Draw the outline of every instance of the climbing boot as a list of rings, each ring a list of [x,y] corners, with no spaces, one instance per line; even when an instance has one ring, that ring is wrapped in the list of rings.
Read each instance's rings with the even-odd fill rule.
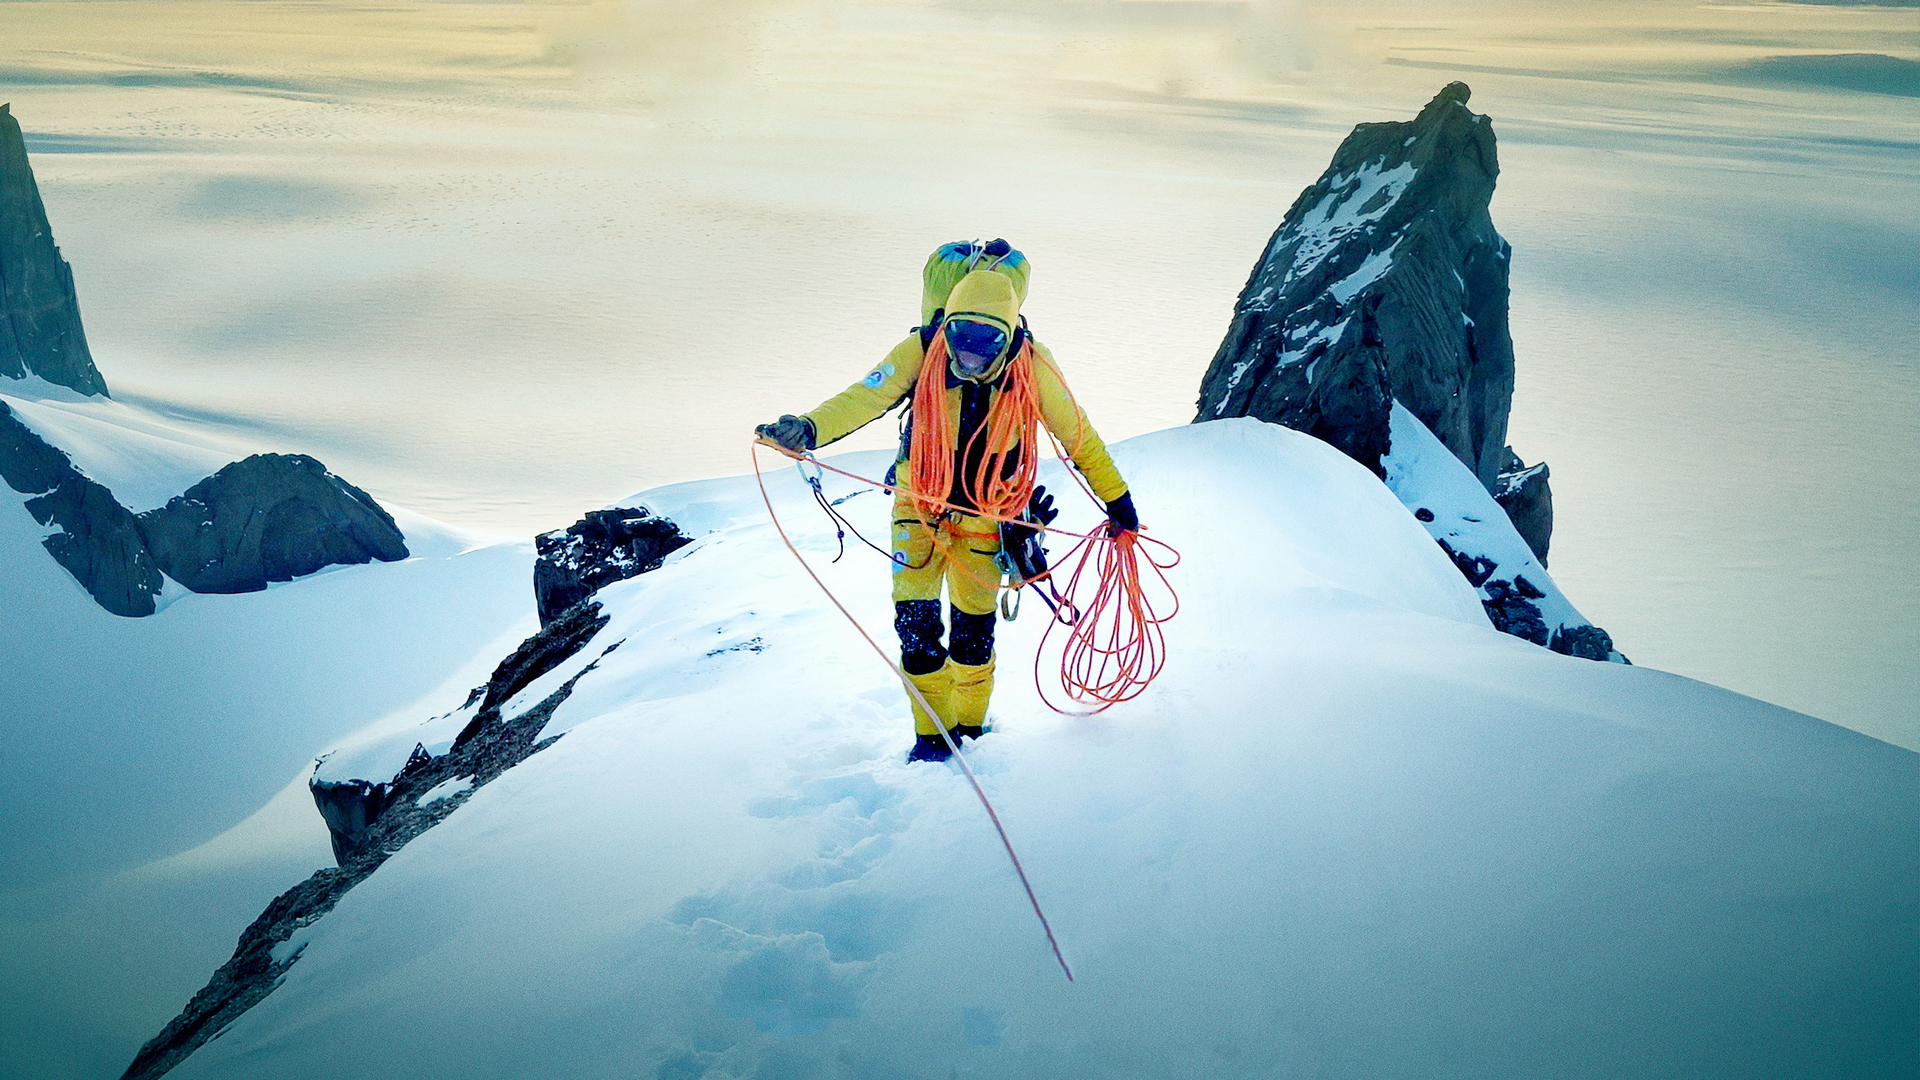
[[[914,747],[910,750],[907,760],[909,764],[922,761],[933,762],[943,762],[949,760],[952,754],[944,739],[938,733],[931,735],[917,735]]]
[[[923,737],[931,737],[938,743],[940,729],[946,725],[943,721],[952,708],[951,702],[954,664],[950,660],[939,669],[927,674],[911,674],[907,676],[929,704],[942,716],[938,719],[928,715],[913,694],[908,694],[916,735]]]
[[[951,730],[976,738],[984,732],[986,715],[994,681],[994,659],[991,655],[984,665],[968,665],[949,660],[946,666],[951,680],[949,695]]]
[[[986,727],[975,725],[957,724],[948,730],[957,742],[963,739],[980,739],[987,731]]]

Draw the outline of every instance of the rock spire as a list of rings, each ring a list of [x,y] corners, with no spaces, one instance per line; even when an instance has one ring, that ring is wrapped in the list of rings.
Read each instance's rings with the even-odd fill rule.
[[[107,396],[106,383],[93,364],[83,329],[71,271],[53,240],[50,226],[27,157],[22,130],[6,104],[0,104],[0,376],[19,380],[30,374],[88,395]]]

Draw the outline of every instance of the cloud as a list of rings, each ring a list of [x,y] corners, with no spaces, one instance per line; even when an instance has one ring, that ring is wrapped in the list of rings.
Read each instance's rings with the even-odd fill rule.
[[[1920,97],[1920,62],[1880,54],[1852,53],[1848,54],[1770,56],[1738,65],[1728,73],[1737,80],[1766,83],[1787,83],[1897,96]]]

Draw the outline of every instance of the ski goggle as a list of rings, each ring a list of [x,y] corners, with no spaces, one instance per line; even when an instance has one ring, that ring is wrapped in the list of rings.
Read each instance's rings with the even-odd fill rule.
[[[1009,335],[996,326],[963,318],[947,320],[944,330],[949,352],[957,372],[966,376],[979,376],[985,374],[1005,353],[1009,344]]]

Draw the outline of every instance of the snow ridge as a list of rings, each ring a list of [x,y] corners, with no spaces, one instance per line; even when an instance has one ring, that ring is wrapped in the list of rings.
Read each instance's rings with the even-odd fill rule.
[[[490,783],[419,810],[458,805],[288,945],[279,987],[180,1065],[182,1077],[321,1077],[395,1067],[430,1075],[887,1078],[1362,1074],[1392,1080],[1521,1080],[1590,1059],[1609,1076],[1871,1074],[1911,1053],[1920,936],[1903,899],[1920,867],[1920,755],[1661,672],[1575,660],[1490,630],[1481,598],[1384,484],[1324,442],[1269,424],[1238,418],[1125,441],[1113,449],[1155,534],[1181,550],[1182,614],[1167,627],[1173,663],[1143,698],[1095,719],[1050,715],[1019,671],[1042,627],[1026,618],[1003,627],[993,730],[975,756],[1080,979],[1061,981],[969,789],[948,767],[904,764],[910,736],[899,687],[827,606],[771,533],[750,477],[658,489],[644,501],[695,538],[657,569],[597,593],[607,619],[586,651],[625,642],[579,676],[537,737],[566,736]],[[842,559],[793,470],[768,476],[774,507],[831,587],[874,627],[889,615],[884,567]],[[856,495],[842,506],[858,526],[885,528],[886,500]],[[1827,1019],[1865,1000],[1876,1016],[1838,1028]],[[1060,524],[1090,528],[1099,508],[1072,504]]]

